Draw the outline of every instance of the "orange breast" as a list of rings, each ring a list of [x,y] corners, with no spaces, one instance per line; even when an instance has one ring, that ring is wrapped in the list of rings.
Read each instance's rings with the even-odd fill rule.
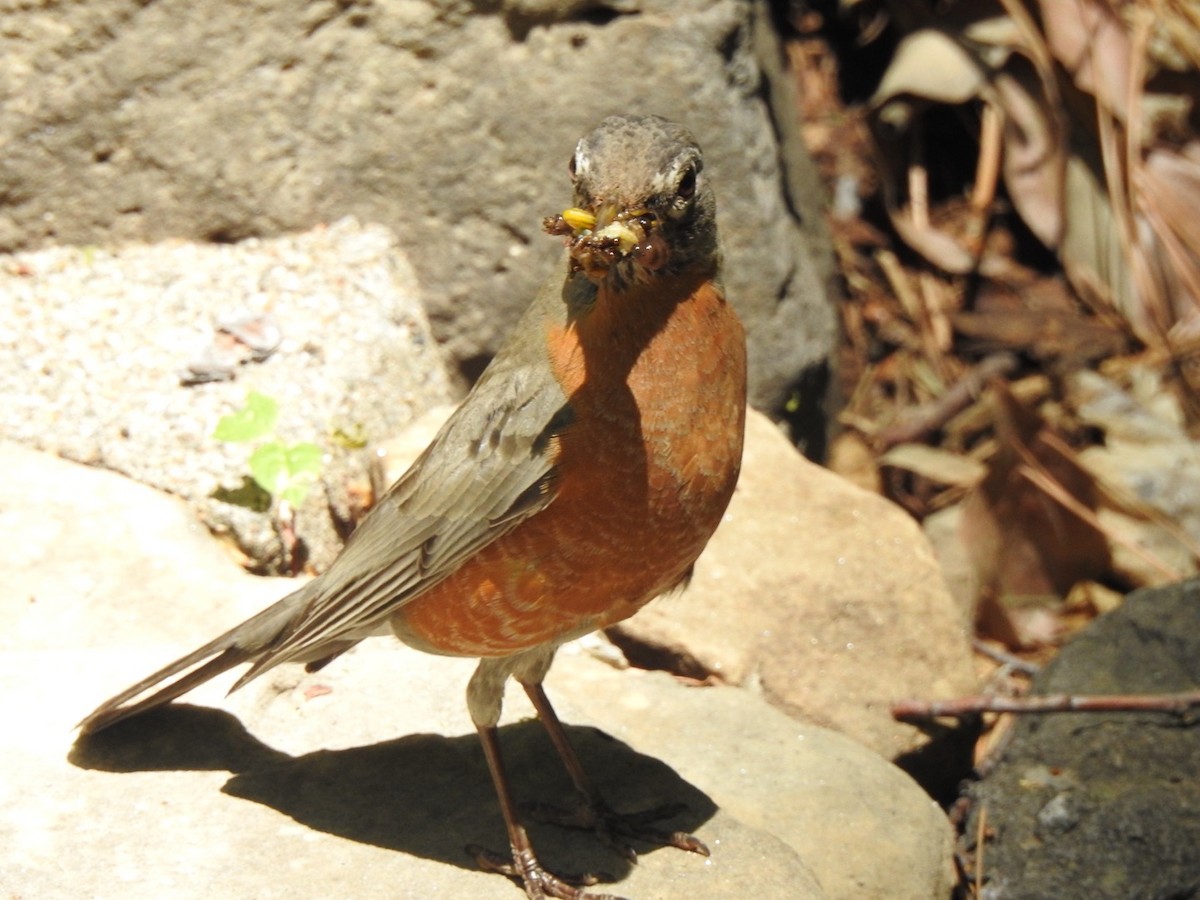
[[[547,330],[550,362],[575,411],[575,423],[557,441],[557,496],[548,507],[473,556],[455,573],[401,610],[400,634],[427,649],[462,655],[496,656],[563,639],[622,620],[682,579],[716,528],[730,499],[740,464],[745,407],[745,338],[739,321],[714,285],[698,278],[674,301],[637,286],[617,297],[600,293],[594,308],[572,325]]]

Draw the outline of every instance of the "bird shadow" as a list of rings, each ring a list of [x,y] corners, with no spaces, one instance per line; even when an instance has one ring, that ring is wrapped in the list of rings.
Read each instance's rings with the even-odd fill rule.
[[[430,734],[413,734],[372,745],[292,756],[262,743],[228,712],[185,704],[174,704],[116,724],[100,733],[79,736],[67,758],[79,768],[112,772],[180,770],[231,772],[222,792],[268,806],[311,828],[351,840],[467,868],[477,865],[464,849],[468,843],[503,851],[508,843],[482,751],[475,733],[452,737]],[[582,763],[609,804],[622,813],[674,803],[683,807],[672,819],[656,825],[667,830],[694,831],[717,811],[712,800],[665,764],[592,727],[565,726]],[[530,720],[501,727],[499,737],[517,801],[535,801],[570,808],[576,795],[538,721]],[[544,863],[553,870],[605,873],[605,880],[623,878],[630,863],[592,834],[527,820],[530,835]],[[633,842],[638,854],[657,849],[654,845]]]

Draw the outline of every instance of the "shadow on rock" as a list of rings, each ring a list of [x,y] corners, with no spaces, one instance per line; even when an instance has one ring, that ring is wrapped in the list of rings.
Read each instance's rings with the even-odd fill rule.
[[[69,755],[70,763],[82,768],[114,772],[177,770],[225,770],[234,774],[222,789],[227,794],[270,806],[308,827],[352,840],[469,868],[476,866],[463,848],[472,842],[500,851],[508,844],[479,741],[474,733],[455,737],[419,733],[368,746],[290,756],[260,742],[232,715],[216,710],[177,703],[118,724],[98,734],[80,736]],[[662,762],[642,754],[595,728],[565,727],[583,763],[607,801],[618,811],[628,812],[676,803],[687,807],[661,828],[694,831],[717,811],[713,801]],[[533,720],[501,727],[501,742],[517,802],[533,801],[570,807],[575,793],[539,723]],[[551,869],[604,872],[607,878],[621,879],[630,864],[592,834],[527,821],[540,856]],[[658,849],[649,845],[634,845],[639,853]]]
[[[181,703],[168,705],[118,723],[99,733],[82,735],[77,739],[68,756],[69,762],[80,768],[112,772],[182,770],[199,771],[224,770],[237,773],[267,765],[293,762],[291,757],[270,747],[253,737],[236,717],[224,711]]]
[[[913,722],[929,739],[924,745],[894,758],[892,762],[907,773],[944,809],[949,809],[957,798],[963,781],[970,776],[974,766],[974,749],[982,728],[982,719],[977,716],[962,719],[953,726],[947,726],[939,722]]]

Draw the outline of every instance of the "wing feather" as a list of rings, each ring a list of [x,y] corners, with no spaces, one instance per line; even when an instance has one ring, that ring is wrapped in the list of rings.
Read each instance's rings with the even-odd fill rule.
[[[425,452],[391,488],[359,526],[334,564],[310,586],[308,603],[235,686],[240,685],[282,661],[313,658],[323,646],[357,640],[382,629],[390,615],[449,575],[472,555],[554,501],[556,437],[574,418],[566,396],[551,372],[541,346],[518,344],[504,349]],[[526,314],[538,329],[544,328],[544,304],[535,303]]]

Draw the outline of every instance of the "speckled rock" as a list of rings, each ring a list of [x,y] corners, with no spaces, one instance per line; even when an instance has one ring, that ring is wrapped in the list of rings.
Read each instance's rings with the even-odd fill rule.
[[[213,531],[230,532],[255,564],[283,563],[273,512],[232,503],[222,497],[244,486],[254,445],[223,443],[212,436],[218,419],[240,408],[251,390],[276,399],[280,412],[275,434],[282,443],[313,442],[326,454],[321,481],[298,512],[296,527],[313,565],[323,569],[341,547],[331,510],[344,514],[352,503],[348,489],[366,479],[367,457],[349,444],[389,437],[430,406],[450,399],[449,379],[415,291],[415,276],[388,229],[347,219],[303,234],[224,245],[171,242],[118,248],[58,248],[0,257],[0,291],[6,307],[0,323],[0,430],[10,440],[113,470],[187,499]],[[263,360],[234,366],[229,380],[189,385],[189,367],[214,354],[214,342],[229,339],[219,331],[254,317],[279,331],[279,345]]]

